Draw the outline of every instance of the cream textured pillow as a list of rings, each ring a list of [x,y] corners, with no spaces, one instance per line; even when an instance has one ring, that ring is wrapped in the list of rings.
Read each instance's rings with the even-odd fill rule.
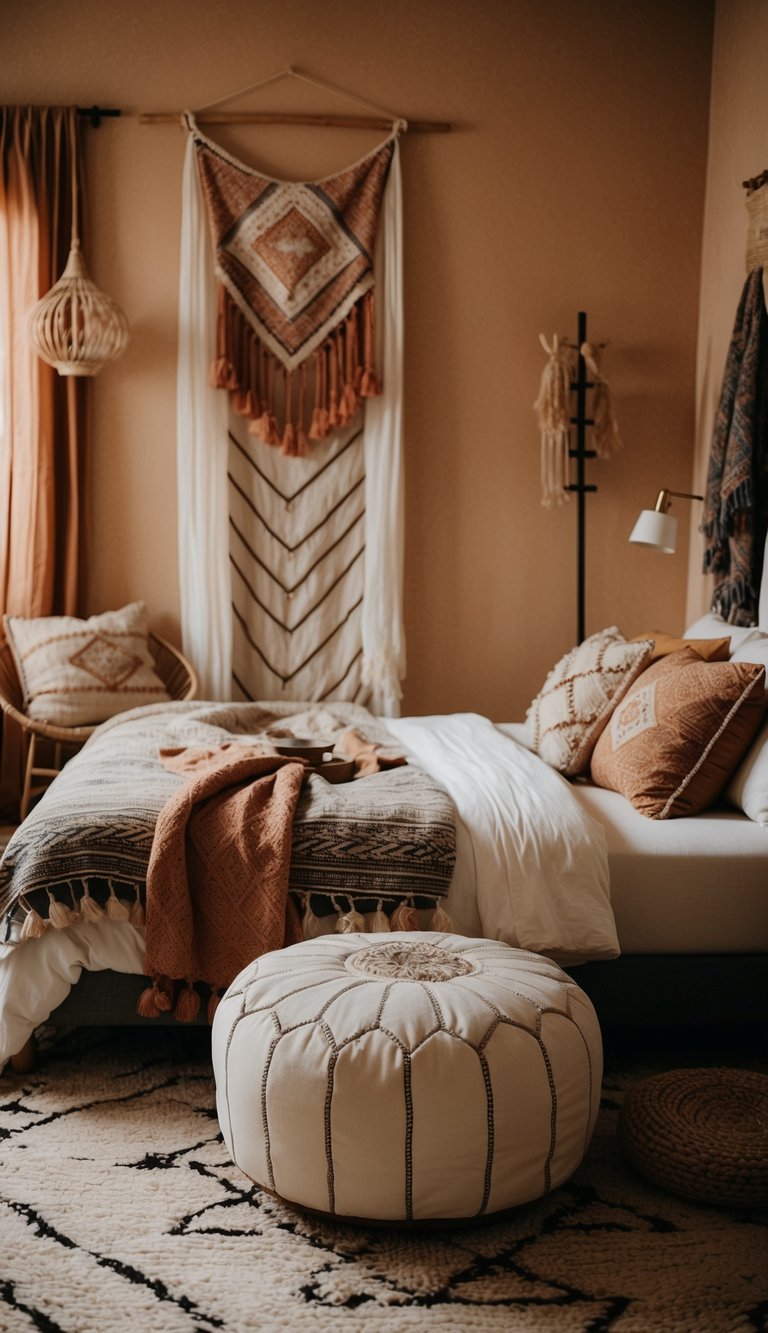
[[[634,680],[650,661],[653,649],[652,641],[628,643],[615,626],[591,635],[561,659],[549,674],[542,689],[530,706],[526,716],[534,750],[550,765],[566,775],[573,776],[585,771],[593,749],[613,709]]]
[[[24,694],[24,710],[31,719],[67,727],[96,724],[122,711],[142,705],[168,701],[170,697],[156,673],[148,646],[145,604],[138,601],[118,610],[83,620],[67,616],[28,618],[4,615],[4,628]]]
[[[591,776],[597,785],[623,793],[643,815],[658,819],[697,814],[718,797],[754,737],[763,716],[765,669],[759,664],[703,661],[688,647],[657,661],[638,678],[615,710],[592,755]]]

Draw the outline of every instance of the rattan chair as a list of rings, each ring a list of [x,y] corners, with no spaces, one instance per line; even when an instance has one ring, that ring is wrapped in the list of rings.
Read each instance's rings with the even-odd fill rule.
[[[9,646],[5,643],[0,650],[0,707],[21,729],[24,747],[24,777],[19,810],[21,820],[25,819],[33,798],[43,793],[70,756],[67,752],[79,749],[95,730],[95,725],[66,727],[30,719],[23,710],[23,694]],[[154,668],[171,698],[176,701],[192,699],[197,695],[198,681],[194,668],[178,649],[150,631],[148,637],[148,647],[154,661]],[[50,762],[42,762],[39,752],[42,748]]]

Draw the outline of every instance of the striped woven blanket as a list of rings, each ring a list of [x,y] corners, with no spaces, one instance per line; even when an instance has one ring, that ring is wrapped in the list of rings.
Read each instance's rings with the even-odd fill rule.
[[[0,940],[12,942],[28,912],[67,925],[64,909],[77,913],[87,897],[114,916],[127,916],[131,906],[141,909],[154,832],[160,811],[184,779],[161,764],[157,751],[174,746],[213,746],[235,737],[270,742],[289,737],[315,737],[328,744],[351,726],[367,740],[399,750],[380,722],[363,707],[351,704],[218,704],[192,702],[144,707],[115,717],[98,728],[81,752],[72,758],[9,842],[0,864]],[[455,809],[448,795],[423,771],[409,763],[340,785],[331,785],[316,773],[307,776],[293,821],[290,887],[305,907],[311,903],[316,912],[392,910],[403,904],[434,905],[447,893],[456,857]]]

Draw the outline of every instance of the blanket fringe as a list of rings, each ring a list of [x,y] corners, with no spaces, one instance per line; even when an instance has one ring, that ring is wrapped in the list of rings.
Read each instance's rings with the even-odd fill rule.
[[[383,904],[380,899],[377,903],[377,907],[372,917],[370,928],[371,933],[390,932],[390,924],[389,919],[383,908]]]
[[[51,925],[56,929],[65,929],[74,923],[78,918],[78,914],[71,909],[65,904],[56,900],[52,892],[48,890],[49,905],[48,914],[48,919]]]
[[[414,931],[419,929],[418,913],[414,905],[410,903],[408,904],[401,904],[394,910],[390,919],[390,930],[395,931]]]
[[[22,941],[29,939],[40,938],[45,934],[48,928],[49,924],[48,920],[43,918],[34,908],[30,907],[24,899],[21,899],[22,906],[26,908],[26,915],[21,929],[20,936]]]
[[[193,1022],[199,1017],[201,1008],[201,998],[191,979],[187,978],[185,985],[178,995],[174,1010],[174,1017],[181,1022]]]
[[[109,897],[106,906],[106,914],[109,919],[117,921],[128,921],[130,916],[130,908],[126,903],[117,897],[115,893],[114,885],[111,880],[109,883]]]
[[[129,921],[131,925],[138,929],[144,929],[146,924],[145,911],[141,899],[141,885],[137,882],[134,887],[135,895],[135,902],[130,906],[129,913]]]
[[[137,1004],[137,1012],[141,1017],[150,1018],[155,1018],[170,1011],[172,1004],[170,989],[170,978],[159,976],[152,976],[152,985],[144,990],[139,996]]]
[[[80,902],[80,911],[82,918],[85,922],[93,923],[104,919],[105,915],[104,909],[92,898],[88,881],[84,881],[83,895]]]
[[[449,915],[439,903],[433,913],[431,925],[433,930],[442,933],[454,933],[455,929],[454,923]]]
[[[337,933],[382,933],[394,931],[418,931],[422,929],[419,912],[416,906],[416,898],[432,898],[433,906],[430,929],[443,933],[455,933],[455,927],[451,917],[442,906],[438,897],[428,894],[411,895],[407,900],[376,898],[376,909],[367,917],[362,909],[370,900],[368,895],[362,895],[357,901],[350,895],[319,894],[330,900],[335,914],[335,922],[332,927],[328,916],[319,919],[311,908],[312,893],[304,891],[295,891],[295,896],[303,899],[302,930],[304,940],[316,938],[332,928]],[[391,905],[388,913],[387,903]]]

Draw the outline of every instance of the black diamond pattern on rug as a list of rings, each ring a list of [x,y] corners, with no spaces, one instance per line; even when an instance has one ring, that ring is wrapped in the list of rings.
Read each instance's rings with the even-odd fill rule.
[[[768,1329],[768,1216],[763,1212],[713,1209],[686,1202],[642,1182],[623,1158],[615,1136],[617,1112],[627,1083],[659,1068],[636,1064],[608,1068],[598,1128],[583,1166],[563,1188],[493,1224],[432,1230],[360,1229],[290,1210],[251,1184],[229,1160],[219,1134],[207,1036],[204,1031],[105,1029],[58,1035],[44,1052],[38,1072],[21,1077],[5,1071],[0,1087],[0,1330],[89,1330],[178,1331],[276,1329],[382,1333],[414,1329],[497,1330],[526,1333],[730,1333]]]

